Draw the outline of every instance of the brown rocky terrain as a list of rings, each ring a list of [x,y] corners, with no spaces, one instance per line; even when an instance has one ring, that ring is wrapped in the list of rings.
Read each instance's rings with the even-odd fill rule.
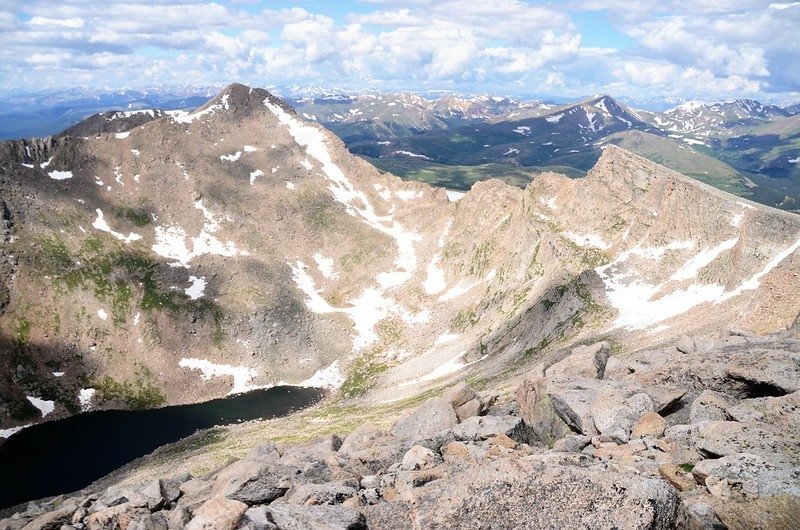
[[[339,140],[264,91],[234,84],[193,114],[149,118],[126,132],[108,128],[108,119],[87,123],[78,135],[0,143],[0,436],[33,423],[101,408],[138,408],[194,402],[284,382],[337,389],[328,405],[337,417],[307,417],[291,427],[312,431],[321,424],[345,439],[265,448],[226,471],[170,457],[168,469],[198,474],[182,486],[149,468],[126,475],[167,481],[120,493],[96,491],[94,499],[31,507],[17,522],[63,507],[57,521],[103,528],[142,519],[141,528],[165,527],[154,519],[217,527],[291,528],[278,519],[334,518],[378,528],[407,523],[425,528],[495,521],[497,529],[515,527],[510,514],[526,513],[522,526],[545,527],[562,515],[585,527],[668,528],[678,523],[734,526],[741,513],[792,513],[793,489],[759,489],[762,482],[793,483],[797,470],[794,419],[798,359],[795,341],[800,303],[796,297],[800,217],[739,199],[610,145],[583,180],[545,173],[523,190],[492,181],[479,183],[463,197],[386,174],[348,153]],[[409,407],[460,379],[489,393],[457,403],[436,399],[409,416]],[[239,481],[262,489],[262,476],[278,477],[271,498],[237,498]],[[396,406],[381,422],[402,418],[351,439],[361,418],[377,416]],[[221,453],[238,458],[250,439],[205,460],[218,466]],[[526,498],[539,498],[548,511],[532,514]],[[289,505],[346,503],[342,508],[297,508]],[[353,451],[362,451],[372,468],[348,455],[348,440]],[[220,513],[231,513],[229,524],[217,522]]]
[[[109,487],[95,486],[76,495],[28,505],[27,509],[1,521],[0,528],[127,529],[220,528],[243,529],[574,528],[662,529],[679,528],[793,528],[800,514],[798,405],[800,365],[797,339],[732,335],[700,344],[686,336],[671,347],[612,358],[607,341],[577,348],[558,363],[533,368],[511,398],[473,390],[464,381],[429,399],[386,429],[366,422],[345,436],[332,434],[303,443],[278,443],[260,439],[247,455],[199,477],[184,473],[166,477],[151,469],[146,480],[137,472]]]

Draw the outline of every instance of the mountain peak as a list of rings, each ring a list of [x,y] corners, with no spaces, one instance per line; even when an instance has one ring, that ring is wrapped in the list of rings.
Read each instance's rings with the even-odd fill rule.
[[[218,94],[201,107],[197,109],[187,116],[174,119],[180,123],[190,123],[200,116],[214,114],[221,111],[234,119],[252,114],[254,112],[262,112],[265,108],[264,104],[268,103],[280,106],[287,112],[294,114],[294,110],[284,101],[265,89],[252,87],[238,83],[231,83]]]

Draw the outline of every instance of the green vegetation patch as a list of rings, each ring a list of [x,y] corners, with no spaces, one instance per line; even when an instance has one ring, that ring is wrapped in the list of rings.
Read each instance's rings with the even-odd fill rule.
[[[101,403],[113,400],[121,400],[129,409],[140,410],[159,407],[166,402],[166,397],[159,389],[146,379],[139,377],[134,382],[128,381],[119,382],[107,376],[100,379],[91,380],[90,385],[96,389],[95,398]]]

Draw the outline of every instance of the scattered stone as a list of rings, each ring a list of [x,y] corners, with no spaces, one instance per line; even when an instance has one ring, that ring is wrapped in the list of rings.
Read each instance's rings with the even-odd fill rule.
[[[724,421],[730,419],[726,411],[726,409],[733,405],[733,399],[719,392],[711,390],[704,390],[692,403],[690,410],[690,422],[694,424],[711,421]]]
[[[596,399],[591,408],[594,424],[599,432],[621,443],[626,443],[630,436],[633,425],[645,413],[653,410],[653,403],[649,396],[644,393],[635,394],[628,398],[624,398],[618,393],[607,393]]]
[[[237,526],[242,517],[249,507],[242,502],[222,497],[213,497],[200,506],[195,512],[193,517],[186,526],[186,530],[234,530]]]
[[[564,452],[572,452],[579,453],[591,443],[591,437],[583,435],[569,435],[555,442],[552,449],[555,451]]]
[[[412,413],[397,422],[392,429],[392,434],[401,439],[416,441],[428,438],[444,430],[454,428],[458,423],[458,419],[449,400],[444,398],[431,398],[425,402]]]
[[[405,470],[415,470],[429,468],[436,464],[439,459],[438,455],[428,448],[417,445],[413,445],[404,456],[400,465],[400,469]]]
[[[667,426],[667,422],[657,412],[649,411],[642,415],[632,428],[631,437],[636,438],[640,438],[648,436],[657,438],[662,437]]]
[[[480,415],[484,408],[483,403],[479,399],[475,398],[457,407],[455,410],[458,421],[461,422],[468,418]]]
[[[695,340],[688,336],[684,334],[678,340],[675,347],[681,353],[688,354],[692,353],[696,351],[696,345]]]
[[[570,355],[546,369],[546,374],[548,378],[559,377],[581,377],[599,379],[603,379],[611,350],[609,343],[605,341],[586,346],[580,346],[572,350]]]
[[[268,503],[284,495],[289,488],[282,481],[280,476],[274,472],[274,467],[262,462],[250,460],[240,460],[223,469],[217,476],[212,489],[212,495],[221,495],[233,500],[239,501],[251,505]]]
[[[658,466],[659,475],[669,482],[674,487],[680,491],[687,491],[693,489],[696,485],[694,477],[689,473],[685,471],[678,466],[673,464],[665,463]]]
[[[468,418],[463,422],[452,429],[455,439],[459,441],[476,441],[485,440],[497,434],[503,434],[513,437],[520,426],[521,418],[514,416],[485,416],[483,417],[474,417]]]

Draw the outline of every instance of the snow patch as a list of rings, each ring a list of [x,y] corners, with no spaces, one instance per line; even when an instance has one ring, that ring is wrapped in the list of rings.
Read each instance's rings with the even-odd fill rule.
[[[219,158],[223,161],[233,162],[238,161],[242,154],[242,151],[238,151],[234,154],[230,155],[221,155]]]
[[[707,247],[701,251],[684,265],[670,277],[670,280],[677,281],[681,281],[695,278],[700,270],[708,265],[719,257],[724,251],[732,249],[737,243],[739,239],[738,237],[723,242],[713,248]]]
[[[259,169],[256,170],[250,173],[249,180],[251,186],[253,186],[254,185],[257,178],[264,175],[263,171]]]
[[[53,157],[50,157],[47,161],[40,164],[40,168],[43,169],[47,168],[49,166],[53,159]]]
[[[437,294],[445,290],[447,286],[445,278],[445,271],[437,266],[441,258],[440,254],[435,254],[431,260],[427,268],[427,279],[422,283],[426,294],[431,295]]]
[[[439,297],[438,302],[446,302],[467,293],[475,287],[481,284],[490,282],[496,274],[495,269],[492,269],[484,279],[471,279],[473,280],[464,279]]]
[[[553,116],[549,116],[545,118],[547,122],[552,123],[554,124],[559,122],[564,116],[564,115],[565,114],[561,113],[560,114]]]
[[[52,372],[54,377],[58,377],[56,378],[63,377],[65,374],[65,372]]]
[[[37,397],[31,396],[26,396],[29,402],[38,409],[39,409],[41,413],[43,418],[54,411],[55,407],[55,401],[45,400]]]
[[[261,387],[251,385],[249,382],[259,374],[253,369],[243,366],[236,366],[213,363],[207,360],[196,358],[182,358],[177,365],[181,367],[202,372],[202,380],[208,380],[214,377],[223,377],[228,376],[233,378],[233,384],[231,390],[227,393],[230,395],[247,392]]]
[[[319,370],[309,378],[299,383],[299,386],[308,387],[316,387],[321,388],[336,389],[340,387],[344,381],[344,377],[339,367],[339,360],[335,360],[332,364],[325,368]]]
[[[244,152],[250,153],[258,150],[258,148],[253,146],[248,145],[244,145],[246,146],[243,146]]]
[[[61,171],[55,170],[47,173],[49,177],[54,180],[62,180],[69,179],[73,177],[73,173],[70,171]]]
[[[441,378],[461,370],[473,364],[480,362],[488,357],[488,354],[474,361],[466,363],[460,360],[467,352],[462,352],[457,355],[427,374],[410,381],[407,381],[401,384],[401,386],[407,386],[418,383],[430,381]]]
[[[99,309],[98,311],[97,309],[97,314],[100,319],[104,321],[107,321],[108,316],[107,312],[103,309]]]
[[[610,246],[598,235],[594,234],[588,234],[582,235],[569,231],[567,231],[562,234],[568,239],[580,247],[591,247],[606,251]]]
[[[130,132],[128,131],[126,132],[116,133],[115,137],[118,139],[127,139],[130,134]]]
[[[206,277],[198,277],[191,275],[189,278],[190,286],[184,290],[185,294],[192,300],[196,300],[204,296],[204,290],[207,284],[205,278]]]
[[[395,192],[395,196],[403,201],[407,201],[422,197],[424,194],[424,192],[420,190],[419,191],[409,190],[400,190]]]
[[[286,185],[287,189],[292,190],[293,190],[296,188],[294,184],[292,182],[288,181],[286,181]]]
[[[439,336],[433,345],[437,346],[449,343],[454,341],[461,337],[458,334],[446,333]]]
[[[313,257],[317,264],[318,268],[323,276],[327,279],[334,279],[339,275],[334,272],[334,262],[333,258],[327,258],[319,253],[315,253]]]
[[[13,435],[30,426],[30,424],[25,425],[14,427],[4,429],[0,429],[0,438],[4,438],[8,439]]]
[[[104,219],[104,215],[102,209],[96,209],[97,219],[93,222],[92,226],[96,229],[110,234],[119,240],[129,244],[134,241],[142,239],[141,235],[131,232],[128,236],[124,236],[123,234],[113,231]]]
[[[78,396],[80,407],[81,405],[81,411],[85,412],[91,410],[92,406],[92,401],[97,389],[92,388],[84,388],[79,391],[79,396]]]
[[[137,157],[140,156],[141,153],[140,152],[138,149],[132,149],[129,151]]]
[[[459,191],[455,190],[445,189],[445,193],[449,202],[457,202],[466,195],[466,192]]]
[[[188,268],[191,260],[200,255],[209,254],[231,257],[239,255],[250,255],[247,251],[239,250],[231,240],[224,244],[214,235],[219,229],[219,222],[210,210],[203,206],[201,199],[195,202],[195,208],[201,210],[205,218],[205,222],[200,234],[192,239],[188,239],[185,230],[178,226],[156,226],[155,231],[156,242],[151,248],[159,256],[175,260],[172,266],[182,266]],[[187,243],[192,247],[190,251]]]
[[[430,160],[430,158],[424,155],[415,153],[409,151],[403,150],[397,150],[392,153],[396,155],[398,155],[396,154],[403,155],[414,158],[418,158],[426,160]]]

